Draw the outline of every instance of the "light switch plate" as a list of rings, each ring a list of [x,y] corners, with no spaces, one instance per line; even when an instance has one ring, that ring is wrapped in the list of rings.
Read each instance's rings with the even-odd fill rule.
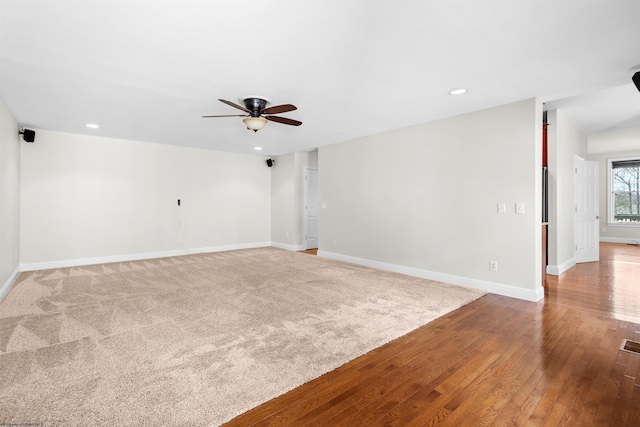
[[[498,203],[498,213],[503,214],[507,213],[506,212],[506,203]]]
[[[524,209],[524,203],[516,203],[516,214],[524,214],[525,210]]]

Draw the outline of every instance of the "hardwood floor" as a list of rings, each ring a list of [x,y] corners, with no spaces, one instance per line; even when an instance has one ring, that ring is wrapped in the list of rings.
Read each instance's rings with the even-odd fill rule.
[[[488,295],[413,332],[354,360],[342,367],[256,408],[231,421],[227,426],[388,426],[640,426],[640,355],[620,350],[623,339],[640,340],[640,247],[621,244],[601,243],[601,261],[596,263],[580,264],[560,276],[547,276],[545,299],[537,304],[495,295]]]
[[[315,255],[317,255],[318,248],[313,248],[315,249],[309,249],[300,251],[300,252]]]

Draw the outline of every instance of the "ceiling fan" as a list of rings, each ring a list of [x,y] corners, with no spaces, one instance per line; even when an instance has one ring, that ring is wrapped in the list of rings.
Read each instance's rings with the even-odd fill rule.
[[[298,108],[291,104],[286,104],[269,107],[270,103],[270,99],[260,96],[247,96],[240,99],[240,102],[245,105],[242,106],[227,100],[219,99],[223,103],[243,111],[249,114],[241,115],[215,115],[201,116],[204,118],[229,117],[245,117],[243,121],[249,130],[256,132],[264,127],[268,120],[269,121],[295,126],[300,126],[302,122],[288,118],[272,115],[293,111]]]

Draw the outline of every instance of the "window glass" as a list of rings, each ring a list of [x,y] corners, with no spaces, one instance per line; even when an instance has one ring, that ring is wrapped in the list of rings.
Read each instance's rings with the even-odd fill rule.
[[[611,186],[612,190],[611,207],[611,222],[618,223],[640,223],[640,159],[627,159],[611,162],[611,175],[612,179]]]

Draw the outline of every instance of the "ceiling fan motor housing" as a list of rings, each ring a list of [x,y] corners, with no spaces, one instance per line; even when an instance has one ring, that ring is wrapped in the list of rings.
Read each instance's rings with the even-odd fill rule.
[[[246,109],[250,110],[250,115],[253,117],[259,117],[262,111],[270,104],[270,100],[266,98],[257,96],[252,96],[248,97],[245,97],[240,100],[244,105]]]

